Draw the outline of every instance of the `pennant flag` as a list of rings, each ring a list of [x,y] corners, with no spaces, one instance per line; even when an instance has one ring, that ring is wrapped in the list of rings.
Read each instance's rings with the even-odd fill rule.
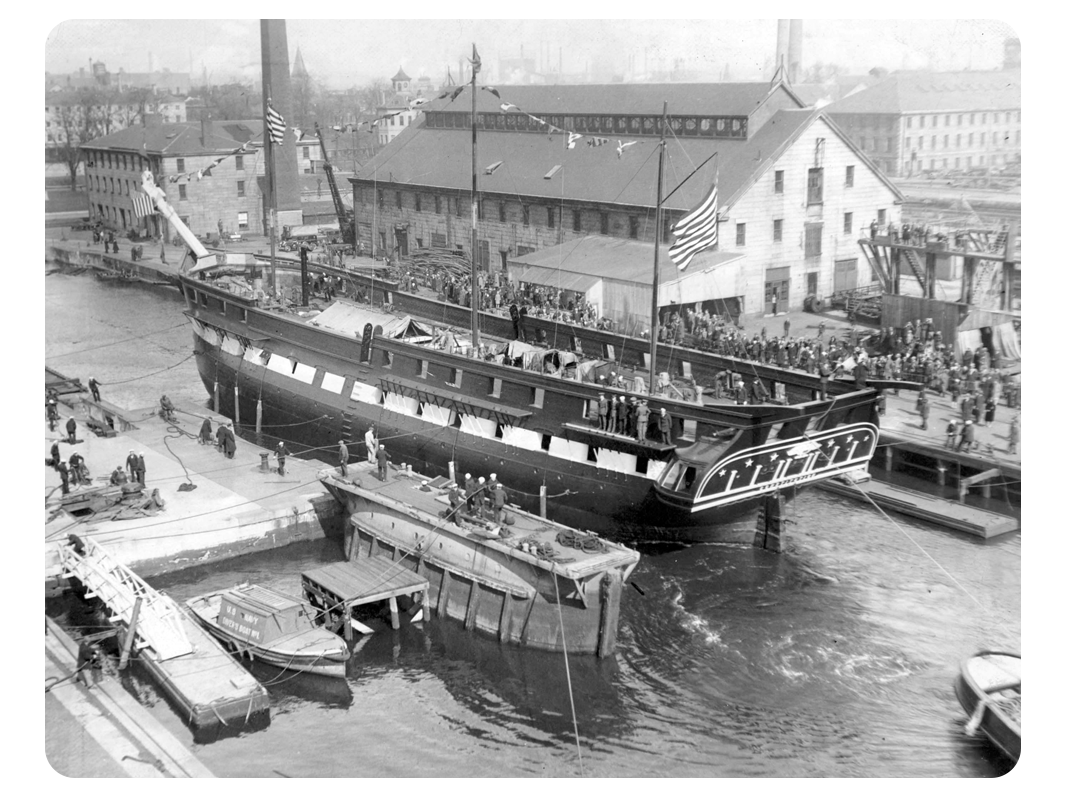
[[[620,140],[618,140],[618,148],[617,146],[618,159],[622,157],[624,149],[631,146],[636,144],[636,141],[632,141],[624,143]]]
[[[270,141],[275,144],[282,144],[284,139],[285,127],[285,120],[272,106],[270,98],[268,99],[266,118],[267,124],[269,131]]]
[[[199,181],[203,178],[205,174],[205,170],[201,169],[197,171],[196,175],[197,181]]]
[[[696,254],[711,247],[717,243],[717,186],[713,184],[708,194],[701,203],[682,218],[671,229],[677,239],[669,249],[669,255],[680,271],[685,269]]]
[[[528,118],[533,121],[541,125],[546,124],[546,121],[535,116],[527,113]]]
[[[333,130],[343,133],[348,126],[344,126],[344,128],[340,126],[331,126]]]
[[[451,101],[455,101],[455,100],[463,90],[463,86],[461,86],[451,93],[450,97]]]
[[[505,113],[513,109],[518,110],[518,106],[507,102],[501,104],[501,108]]]
[[[295,137],[297,141],[300,141],[303,135],[303,131],[301,129],[294,126],[292,129],[294,132]]]
[[[477,51],[476,46],[472,44],[472,50],[473,54],[470,62],[472,69],[472,81],[481,69],[482,63],[479,55]]]
[[[132,195],[134,210],[137,217],[142,217],[151,215],[155,213],[154,205],[148,195],[139,191]]]
[[[418,97],[412,100],[409,105],[409,109],[413,110],[425,104],[430,102],[429,98]]]
[[[175,183],[185,175],[173,175],[168,178],[168,182],[173,183]]]
[[[482,89],[489,92],[495,96],[500,100],[500,95],[498,91],[494,87],[490,86],[483,86]]]
[[[574,149],[576,144],[579,139],[583,138],[581,134],[570,132],[568,132],[567,147],[569,149]]]
[[[610,139],[602,137],[593,136],[588,138],[586,142],[588,146],[597,147],[605,145],[610,143]]]
[[[561,129],[549,123],[548,127],[550,133],[561,133],[565,132]]]

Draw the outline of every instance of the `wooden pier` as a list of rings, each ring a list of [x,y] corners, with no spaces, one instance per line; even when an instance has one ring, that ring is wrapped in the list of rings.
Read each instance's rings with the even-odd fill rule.
[[[1020,524],[1015,518],[980,509],[940,497],[896,487],[873,479],[858,485],[835,480],[820,482],[819,487],[827,491],[868,503],[872,500],[880,507],[911,517],[934,523],[951,529],[988,539],[1019,530]]]
[[[352,636],[353,631],[366,634],[373,633],[374,629],[353,616],[357,607],[388,601],[392,629],[400,628],[400,614],[397,598],[403,596],[411,597],[414,603],[415,595],[420,595],[419,606],[422,616],[415,612],[412,621],[429,617],[429,581],[416,573],[384,557],[373,556],[354,561],[331,564],[302,573],[302,585],[305,596],[325,617],[325,626],[335,632],[342,628],[346,639]]]

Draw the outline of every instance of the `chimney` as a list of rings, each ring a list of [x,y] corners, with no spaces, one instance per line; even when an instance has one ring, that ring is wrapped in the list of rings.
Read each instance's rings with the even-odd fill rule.
[[[801,19],[789,20],[789,36],[787,69],[790,82],[795,83],[800,79],[802,68],[802,52],[803,24]]]
[[[1003,68],[1007,70],[1021,69],[1021,41],[1017,38],[1007,38],[1004,43],[1004,61]]]
[[[201,145],[206,147],[208,138],[211,130],[210,121],[210,116],[206,109],[201,114]]]

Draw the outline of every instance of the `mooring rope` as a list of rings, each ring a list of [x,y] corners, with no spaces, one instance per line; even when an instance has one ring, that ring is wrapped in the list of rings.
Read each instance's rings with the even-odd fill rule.
[[[580,773],[584,778],[584,766],[582,760],[581,748],[576,715],[567,648],[562,613],[562,605],[555,568],[555,564],[552,564],[551,570],[555,587],[557,611],[559,616],[564,658],[567,680],[568,692],[572,714],[572,718],[579,763]]]

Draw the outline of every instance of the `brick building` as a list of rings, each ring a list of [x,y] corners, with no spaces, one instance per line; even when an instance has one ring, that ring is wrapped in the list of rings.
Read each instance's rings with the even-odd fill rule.
[[[906,176],[931,172],[1003,167],[1021,159],[1021,69],[1007,69],[996,71],[969,72],[895,72],[875,85],[844,98],[826,108],[828,114],[871,160],[889,176]]]
[[[539,125],[523,113],[501,111],[500,101],[484,91],[478,94],[478,235],[476,258],[481,267],[507,272],[508,260],[590,234],[649,242],[655,240],[656,147],[665,100],[671,117],[663,195],[672,192],[697,164],[716,157],[665,201],[662,242],[671,241],[670,225],[699,203],[718,173],[721,249],[742,257],[712,269],[713,253],[697,255],[687,273],[707,301],[731,299],[747,313],[761,313],[777,291],[780,310],[799,307],[805,298],[873,281],[857,242],[871,221],[899,224],[900,193],[822,111],[809,109],[785,86],[760,83],[569,86],[500,86],[500,98],[547,122]],[[436,102],[352,179],[358,237],[377,251],[404,255],[417,246],[471,250],[471,180],[470,91],[455,99]],[[574,149],[568,149],[566,134],[550,134],[546,124],[582,134]],[[610,140],[601,147],[586,147],[593,136]]]
[[[261,120],[244,120],[191,123],[157,123],[125,129],[91,141],[84,146],[90,218],[122,231],[134,229],[157,235],[171,233],[162,230],[163,221],[159,216],[137,217],[132,201],[141,184],[141,174],[146,168],[151,170],[181,219],[197,234],[217,233],[220,219],[225,230],[261,233],[265,230],[263,196],[266,190]],[[227,157],[207,175],[198,180],[195,174],[223,155]],[[233,155],[234,151],[246,144],[245,152]],[[172,183],[169,177],[187,175]]]

